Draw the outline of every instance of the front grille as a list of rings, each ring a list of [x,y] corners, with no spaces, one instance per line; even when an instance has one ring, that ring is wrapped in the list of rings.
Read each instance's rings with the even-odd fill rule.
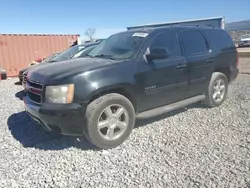
[[[27,95],[32,102],[37,104],[41,104],[42,102],[43,86],[42,84],[28,80],[26,80],[26,85]]]
[[[42,90],[43,87],[44,86],[39,83],[37,83],[29,81],[28,82],[29,86],[34,88]]]

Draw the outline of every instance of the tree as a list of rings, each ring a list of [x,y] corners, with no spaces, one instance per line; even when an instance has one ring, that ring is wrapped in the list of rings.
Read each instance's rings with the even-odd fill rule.
[[[89,41],[93,41],[93,37],[96,31],[96,29],[94,28],[88,28],[87,30],[86,28],[84,35],[85,33],[85,37],[86,36],[91,40]]]

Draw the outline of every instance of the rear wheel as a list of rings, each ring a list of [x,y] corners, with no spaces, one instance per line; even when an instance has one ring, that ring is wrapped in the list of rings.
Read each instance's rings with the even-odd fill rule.
[[[221,105],[225,100],[227,95],[228,89],[228,82],[227,78],[224,74],[219,72],[214,72],[216,73],[213,73],[207,90],[206,93],[206,99],[202,102],[206,105],[210,107],[215,107]]]
[[[119,94],[107,94],[95,100],[88,105],[86,115],[87,120],[86,135],[87,139],[92,143],[99,148],[106,149],[112,148],[116,147],[124,142],[128,138],[130,134],[133,129],[135,120],[135,114],[133,106],[129,100],[123,96]]]

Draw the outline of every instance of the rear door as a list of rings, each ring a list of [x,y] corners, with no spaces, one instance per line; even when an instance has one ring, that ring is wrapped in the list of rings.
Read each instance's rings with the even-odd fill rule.
[[[214,63],[214,59],[211,53],[211,51],[207,41],[205,37],[201,31],[197,29],[185,29],[180,31],[180,36],[181,34],[183,48],[187,61],[189,76],[189,85],[188,96],[190,97],[202,94],[205,92],[209,82],[211,75],[213,71]]]
[[[148,62],[146,58],[141,61],[139,67],[138,79],[143,86],[144,90],[144,96],[142,99],[140,106],[142,111],[145,110],[150,109],[172,103],[186,98],[186,93],[188,89],[188,74],[187,69],[186,60],[182,53],[181,48],[177,34],[174,29],[170,29],[159,33],[157,33],[149,43],[149,49],[160,48],[164,48],[168,51],[169,55],[167,58],[154,60],[152,62]]]

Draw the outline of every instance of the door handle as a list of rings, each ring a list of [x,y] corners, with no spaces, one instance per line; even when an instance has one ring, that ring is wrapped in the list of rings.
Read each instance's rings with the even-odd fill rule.
[[[210,59],[206,60],[207,63],[211,63],[214,62],[214,59]]]
[[[176,69],[183,69],[187,67],[187,65],[185,64],[180,64],[176,66]]]

